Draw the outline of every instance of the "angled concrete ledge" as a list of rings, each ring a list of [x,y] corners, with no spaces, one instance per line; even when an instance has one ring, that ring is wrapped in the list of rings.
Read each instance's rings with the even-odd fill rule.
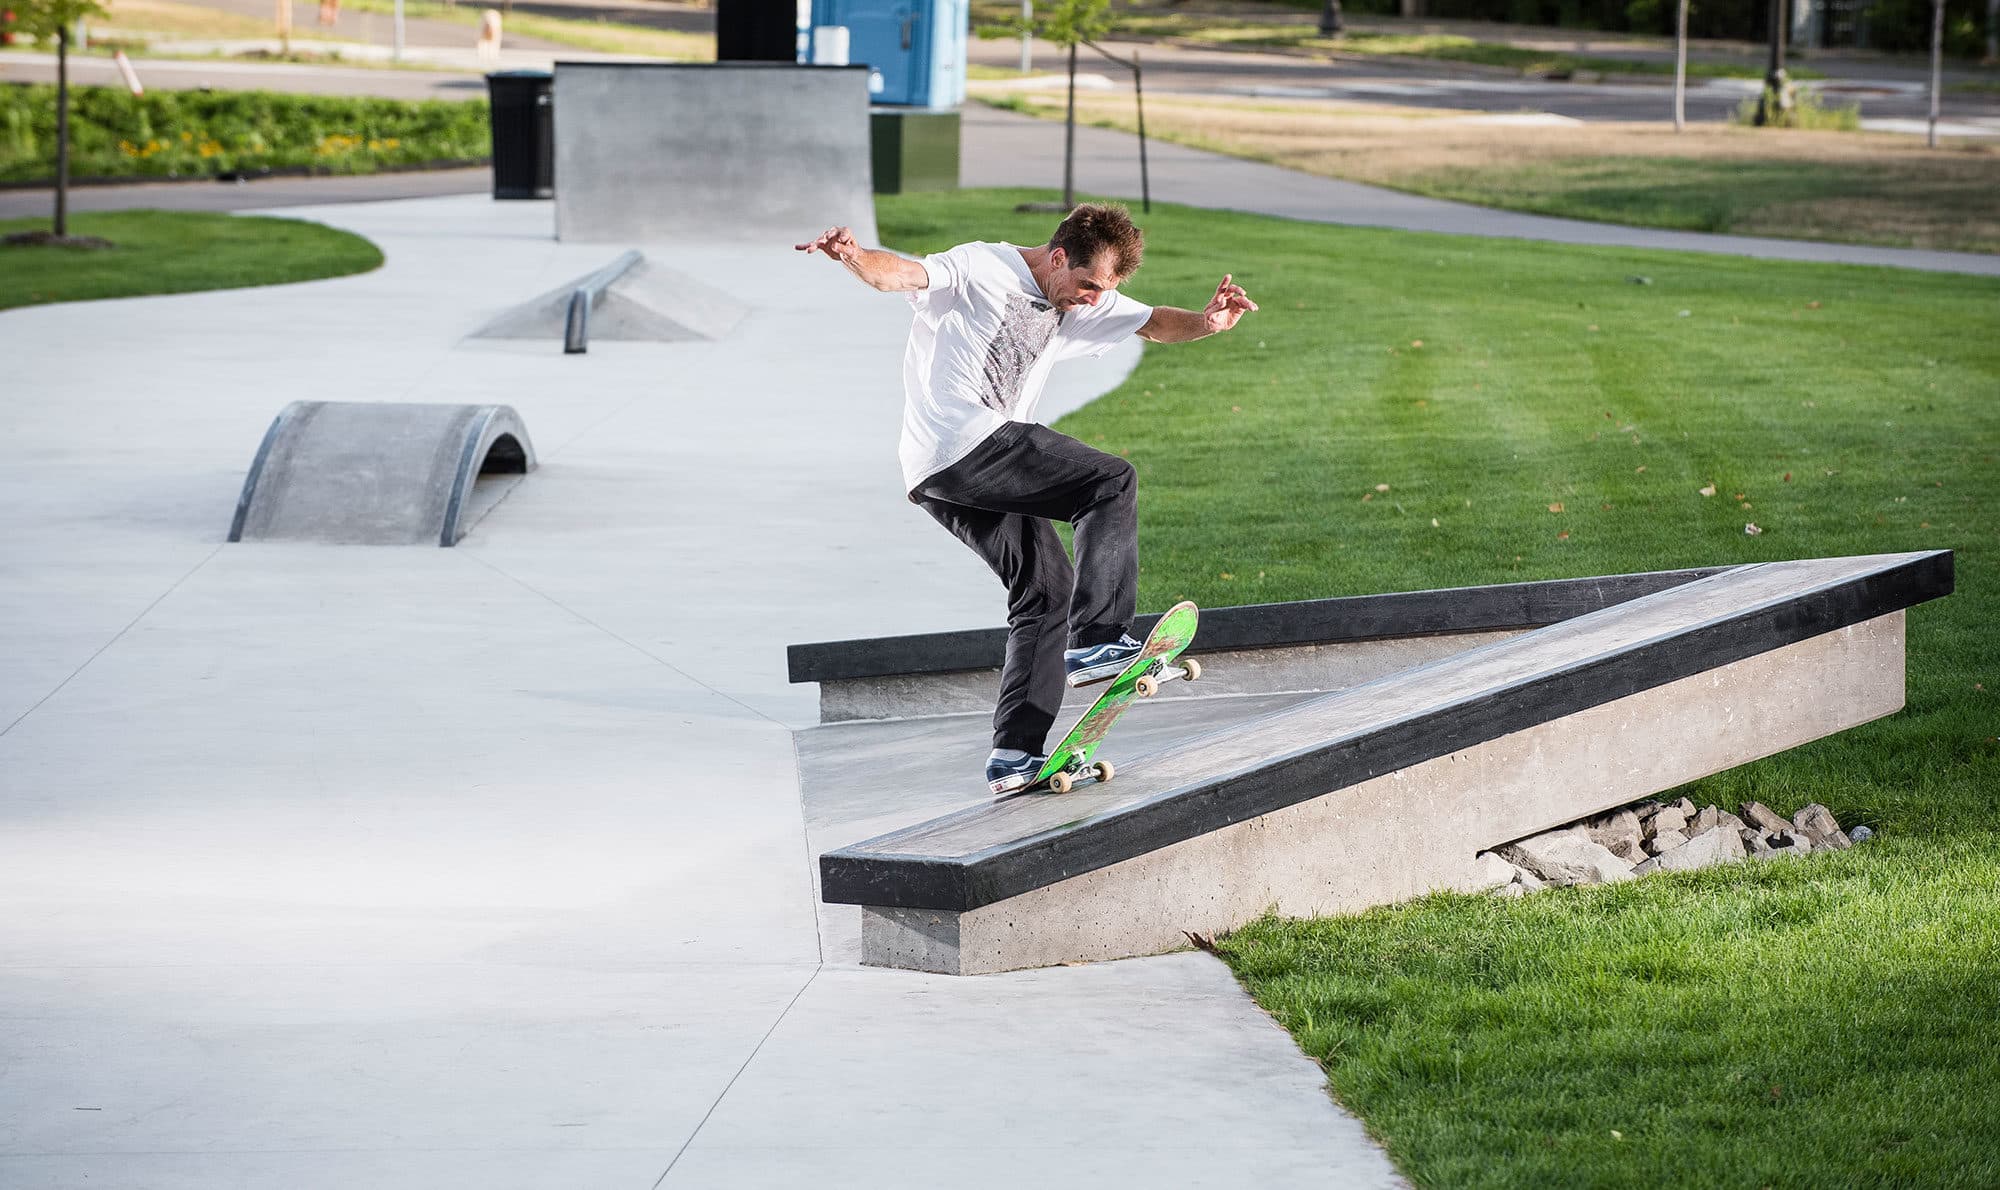
[[[1337,690],[1721,572],[1722,567],[1681,570],[1204,609],[1201,631],[1191,651],[1215,663],[1199,683],[1170,683],[1161,697],[1199,698],[1224,695]],[[793,645],[787,652],[792,683],[819,682],[822,723],[991,710],[1004,653],[1005,628]],[[1066,696],[1066,705],[1085,705],[1095,693],[1087,689]],[[1158,616],[1139,617],[1134,634],[1149,633]]]
[[[1903,610],[1953,589],[1952,555],[1938,552],[1773,563],[1734,568],[1327,696],[1126,764],[1113,784],[994,802],[822,855],[822,900],[862,905],[864,962],[960,974],[1159,952],[1182,944],[1184,930],[1208,933],[1241,925],[1272,906],[1291,914],[1352,911],[1441,889],[1475,887],[1477,852],[1892,713],[1903,705]]]
[[[578,293],[587,294],[589,338],[598,340],[672,342],[713,341],[726,337],[750,311],[746,305],[690,276],[656,264],[631,249],[599,269],[539,295],[495,317],[470,335],[474,338],[567,340]]]
[[[509,480],[482,481],[483,476],[523,476],[536,465],[532,444],[518,414],[510,406],[326,402],[293,402],[279,413],[265,434],[244,481],[228,536],[229,541],[308,541],[339,544],[434,544],[450,548],[503,496]]]

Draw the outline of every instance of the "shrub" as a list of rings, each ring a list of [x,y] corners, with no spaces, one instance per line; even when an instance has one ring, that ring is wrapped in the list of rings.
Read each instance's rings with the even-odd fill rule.
[[[1767,126],[1813,130],[1858,131],[1860,127],[1859,105],[1828,105],[1813,90],[1795,91],[1792,107]],[[1732,123],[1745,126],[1755,125],[1758,107],[1772,95],[1771,88],[1766,87],[1761,98],[1745,99],[1732,115]]]
[[[119,88],[84,87],[71,90],[72,173],[78,177],[192,177],[273,172],[361,173],[440,162],[483,160],[490,151],[487,108],[483,101],[400,101],[387,99],[285,95],[265,92],[152,92],[138,98]],[[0,86],[0,181],[38,181],[52,176],[55,141],[54,87],[38,85]]]

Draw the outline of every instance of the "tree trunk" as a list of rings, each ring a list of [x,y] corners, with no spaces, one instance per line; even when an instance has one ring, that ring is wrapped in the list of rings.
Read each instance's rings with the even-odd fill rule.
[[[1942,80],[1942,56],[1944,13],[1944,0],[1933,0],[1933,17],[1931,51],[1931,71],[1927,147],[1937,149],[1937,127],[1940,111],[1940,96]]]
[[[1077,46],[1073,41],[1069,46],[1068,69],[1068,99],[1066,120],[1063,203],[1066,209],[1074,205],[1073,171],[1075,116],[1075,86],[1077,63]]]
[[[67,236],[67,192],[69,169],[68,103],[67,86],[67,50],[69,42],[69,29],[65,27],[58,30],[57,37],[58,61],[57,141],[55,199],[53,230],[55,236],[61,238]]]
[[[1985,63],[1990,65],[2000,61],[2000,0],[1988,0],[1986,11],[1986,46]]]
[[[1687,35],[1690,0],[1679,0],[1676,39],[1676,69],[1674,87],[1673,118],[1675,131],[1679,133],[1685,130],[1685,103],[1687,48]]]

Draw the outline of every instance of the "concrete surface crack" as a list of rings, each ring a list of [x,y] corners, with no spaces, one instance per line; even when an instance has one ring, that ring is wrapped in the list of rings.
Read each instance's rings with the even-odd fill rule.
[[[191,577],[210,562],[224,547],[219,543],[215,548],[153,600],[144,609],[44,696],[24,711],[0,731],[0,738],[5,736],[68,685],[106,651],[120,640]]]
[[[654,1184],[652,1190],[657,1190],[663,1184],[726,1097],[806,992],[824,970],[824,966],[816,968],[757,1044],[717,1097],[696,1127]]]
[[[593,620],[474,552],[460,549],[459,553],[475,561],[589,626],[637,652],[704,690],[746,711],[753,717],[790,731],[789,725],[705,682],[637,643]]]

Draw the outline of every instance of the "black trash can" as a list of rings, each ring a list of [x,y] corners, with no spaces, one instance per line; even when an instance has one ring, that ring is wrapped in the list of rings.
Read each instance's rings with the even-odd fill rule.
[[[553,172],[552,74],[546,71],[516,70],[488,73],[494,199],[544,199],[554,197]]]

